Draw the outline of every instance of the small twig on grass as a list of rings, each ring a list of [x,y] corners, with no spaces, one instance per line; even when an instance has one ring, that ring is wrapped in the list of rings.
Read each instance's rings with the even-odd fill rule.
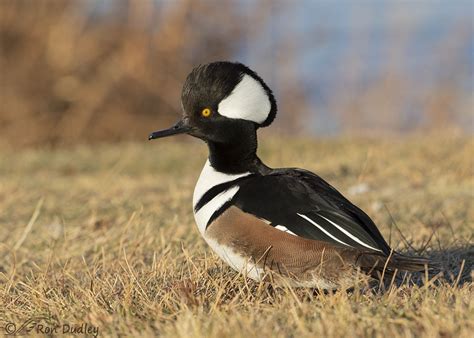
[[[14,251],[18,250],[24,241],[31,230],[38,217],[40,213],[44,198],[42,197],[38,202],[32,215],[30,219],[21,236],[16,243],[13,248]]]
[[[457,241],[457,239],[455,233],[455,232],[451,223],[448,218],[443,211],[440,211],[441,214],[445,220],[448,225],[448,227],[449,227],[454,240]]]
[[[461,265],[460,270],[457,277],[455,282],[453,286],[455,289],[459,283],[461,279],[462,273],[464,269],[465,261],[465,259],[463,259]]]
[[[427,240],[417,252],[419,255],[423,254],[425,250],[426,250],[428,246],[431,242],[435,233],[436,233],[437,229],[433,224],[432,228],[432,232],[428,239]]]
[[[392,249],[391,248],[390,253],[385,262],[384,265],[381,276],[379,283],[379,290],[382,287],[383,283],[383,282],[385,275],[386,270],[388,267],[389,262],[392,257],[394,250]]]
[[[402,240],[411,250],[416,251],[414,248],[408,241],[396,224],[396,223],[391,213],[385,203],[384,206],[390,218],[393,225],[398,232],[401,237]]]

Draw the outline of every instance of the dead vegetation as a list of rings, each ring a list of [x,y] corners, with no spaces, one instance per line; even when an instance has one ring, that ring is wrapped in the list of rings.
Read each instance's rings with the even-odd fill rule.
[[[194,223],[191,207],[192,190],[207,153],[200,142],[178,142],[174,140],[151,143],[86,146],[52,150],[42,149],[17,151],[3,148],[0,155],[0,328],[8,322],[19,324],[32,317],[45,317],[48,324],[85,323],[99,327],[101,336],[238,337],[417,337],[470,337],[474,328],[473,273],[474,252],[472,239],[474,218],[472,156],[474,149],[472,139],[462,136],[437,134],[399,139],[269,140],[262,140],[261,157],[272,166],[295,166],[309,168],[327,179],[370,214],[394,248],[403,251],[419,250],[421,254],[435,258],[440,264],[443,274],[418,275],[399,284],[377,286],[371,289],[357,288],[351,292],[322,293],[288,288],[274,288],[247,280],[227,267],[213,254],[200,237]]]
[[[0,2],[0,101],[0,125],[1,139],[17,145],[72,143],[83,141],[124,140],[137,137],[145,132],[150,123],[171,122],[179,113],[179,99],[183,79],[195,65],[215,60],[231,58],[244,34],[235,4],[219,5],[219,1],[198,2],[186,0],[174,2],[126,1],[104,3],[102,11],[99,3],[72,0],[31,2],[22,0]],[[211,26],[208,21],[209,16],[213,18]]]
[[[454,22],[439,20],[440,35],[430,36],[425,24],[434,18],[427,4],[386,3],[382,12],[367,3],[341,10],[340,16],[347,15],[348,21],[331,24],[322,16],[317,20],[301,17],[301,13],[330,13],[323,3],[309,1],[305,11],[302,3],[282,0],[236,1],[205,0],[153,1],[1,0],[0,5],[0,143],[18,146],[74,144],[78,142],[141,140],[151,127],[171,123],[180,112],[180,90],[186,75],[195,65],[218,60],[238,60],[246,63],[260,73],[277,95],[281,114],[276,122],[288,133],[316,130],[326,135],[341,131],[358,131],[364,133],[395,131],[401,132],[452,126],[472,132],[472,66],[470,48],[473,33],[470,16]],[[405,20],[398,26],[396,19],[420,4],[422,13],[417,20]],[[364,28],[381,16],[387,18],[377,33]],[[343,53],[325,56],[335,43],[342,47]],[[380,52],[375,61],[366,52],[375,48]],[[414,72],[408,65],[417,63]],[[373,40],[380,33],[383,39]],[[466,4],[466,14],[471,8]]]

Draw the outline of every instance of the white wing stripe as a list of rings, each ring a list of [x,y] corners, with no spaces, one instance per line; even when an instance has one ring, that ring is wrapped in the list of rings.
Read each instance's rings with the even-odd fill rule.
[[[376,251],[382,251],[379,249],[377,249],[363,242],[358,238],[353,235],[346,230],[335,223],[329,219],[319,214],[318,215],[323,218],[327,221],[331,223],[333,225],[343,233],[356,242],[366,247]]]
[[[330,237],[339,242],[347,246],[351,247],[353,247],[348,244],[342,241],[335,237],[322,227],[318,224],[308,217],[302,214],[297,213],[297,215],[298,215],[311,223],[317,227],[323,232]]]
[[[281,225],[277,225],[276,227],[275,225],[275,228],[281,231],[288,233],[292,235],[297,236],[297,235],[285,227],[286,226]]]

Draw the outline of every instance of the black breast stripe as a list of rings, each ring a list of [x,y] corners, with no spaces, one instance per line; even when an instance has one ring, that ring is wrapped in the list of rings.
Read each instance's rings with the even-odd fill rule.
[[[237,185],[242,181],[251,177],[252,177],[256,176],[253,174],[238,178],[234,180],[219,184],[215,186],[214,186],[204,193],[203,195],[199,200],[194,207],[194,209],[195,213],[196,213],[205,205],[215,197],[221,193],[229,189],[233,186]]]

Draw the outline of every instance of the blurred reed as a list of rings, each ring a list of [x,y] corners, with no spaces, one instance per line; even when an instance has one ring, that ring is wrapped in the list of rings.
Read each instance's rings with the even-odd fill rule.
[[[417,93],[411,102],[422,112],[418,120],[406,117],[406,107],[402,104],[417,86],[416,79],[400,70],[396,61],[404,57],[398,52],[411,42],[412,30],[401,27],[391,48],[390,59],[377,78],[361,87],[359,80],[365,76],[361,71],[365,60],[361,53],[371,37],[356,31],[346,52],[334,72],[335,80],[324,102],[316,100],[318,89],[316,85],[301,80],[301,73],[314,70],[301,70],[301,55],[310,50],[322,48],[327,41],[336,38],[317,25],[310,25],[310,32],[304,31],[305,40],[291,28],[296,22],[289,20],[275,29],[274,21],[280,20],[303,2],[261,0],[253,2],[244,1],[192,0],[169,1],[127,0],[102,2],[71,0],[54,1],[2,0],[0,4],[0,142],[15,145],[56,144],[137,139],[143,141],[150,130],[173,122],[180,111],[179,97],[183,80],[194,65],[211,61],[227,59],[248,62],[275,88],[282,113],[277,122],[288,131],[325,132],[333,119],[335,132],[387,130],[403,131],[446,127],[451,124],[460,125],[472,122],[472,96],[460,89],[472,73],[460,49],[472,36],[472,28],[464,23],[453,28],[453,32],[438,42],[439,61],[445,68],[445,76],[428,91]],[[354,20],[365,20],[355,15]]]
[[[244,36],[235,6],[231,3],[221,7],[218,0],[199,2],[189,0],[165,3],[146,1],[116,1],[108,4],[107,13],[100,13],[91,1],[16,1],[0,1],[1,85],[0,134],[2,139],[18,144],[46,143],[50,144],[137,138],[146,139],[147,133],[161,123],[175,120],[180,108],[179,97],[183,79],[194,65],[217,59],[229,59],[234,55],[240,39]]]

